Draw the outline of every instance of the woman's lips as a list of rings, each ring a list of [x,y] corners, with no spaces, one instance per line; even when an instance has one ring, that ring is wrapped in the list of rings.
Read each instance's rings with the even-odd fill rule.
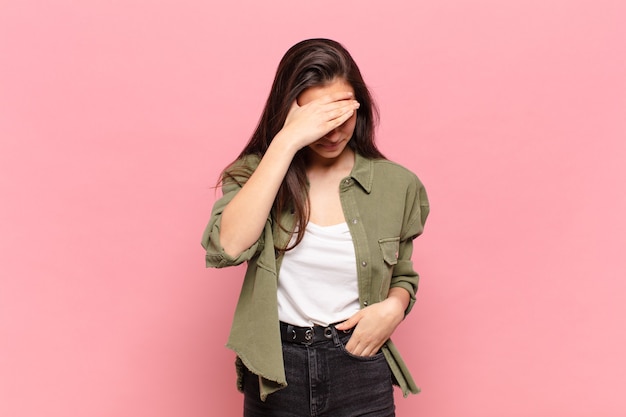
[[[318,145],[327,150],[333,150],[339,147],[341,141],[337,141],[339,142],[331,143],[318,143],[320,144]]]

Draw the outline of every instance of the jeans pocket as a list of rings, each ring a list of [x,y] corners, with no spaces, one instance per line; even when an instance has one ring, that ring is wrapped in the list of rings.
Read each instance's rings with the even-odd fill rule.
[[[350,337],[340,338],[339,339],[340,343],[339,347],[340,351],[350,358],[359,361],[366,362],[370,362],[382,360],[385,360],[384,353],[380,349],[375,355],[369,356],[362,356],[351,353],[346,349],[346,345]]]

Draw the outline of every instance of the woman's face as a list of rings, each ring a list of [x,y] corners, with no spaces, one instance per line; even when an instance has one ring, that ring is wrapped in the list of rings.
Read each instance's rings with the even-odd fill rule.
[[[348,120],[319,139],[308,146],[309,150],[322,159],[334,159],[343,153],[352,137],[355,128],[357,115],[356,111]],[[353,87],[346,81],[342,78],[337,78],[329,83],[319,86],[311,87],[303,91],[298,98],[299,105],[304,105],[314,100],[335,92],[350,92],[354,93]]]

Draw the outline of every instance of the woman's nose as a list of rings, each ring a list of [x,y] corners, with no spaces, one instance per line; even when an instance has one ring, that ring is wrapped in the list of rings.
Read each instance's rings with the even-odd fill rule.
[[[325,138],[332,141],[332,140],[336,135],[338,131],[337,128],[335,128],[327,133],[324,137]]]

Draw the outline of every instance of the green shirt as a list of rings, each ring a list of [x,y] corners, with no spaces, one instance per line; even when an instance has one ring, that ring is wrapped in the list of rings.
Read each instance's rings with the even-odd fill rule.
[[[411,260],[414,238],[421,234],[429,211],[428,199],[423,185],[414,173],[393,162],[383,159],[371,160],[356,154],[354,166],[349,176],[343,179],[339,186],[341,204],[354,243],[357,266],[359,300],[362,308],[385,299],[391,287],[402,287],[410,293],[410,302],[405,314],[413,308],[419,279]],[[220,243],[219,234],[222,211],[242,187],[234,182],[225,182],[222,186],[223,196],[214,205],[210,219],[202,238],[202,245],[206,250],[206,266],[218,268],[248,263],[227,346],[236,352],[238,367],[244,365],[260,377],[262,400],[271,393],[287,386],[283,363],[277,304],[277,285],[282,257],[274,252],[275,245],[281,247],[289,238],[288,234],[275,225],[269,216],[260,238],[249,248],[234,258],[226,254]],[[404,395],[420,392],[392,341],[388,340],[382,349],[392,372]],[[235,164],[255,170],[260,160],[257,156],[248,156]],[[286,214],[280,220],[285,225],[292,225],[294,215]],[[239,178],[243,184],[246,178]]]

